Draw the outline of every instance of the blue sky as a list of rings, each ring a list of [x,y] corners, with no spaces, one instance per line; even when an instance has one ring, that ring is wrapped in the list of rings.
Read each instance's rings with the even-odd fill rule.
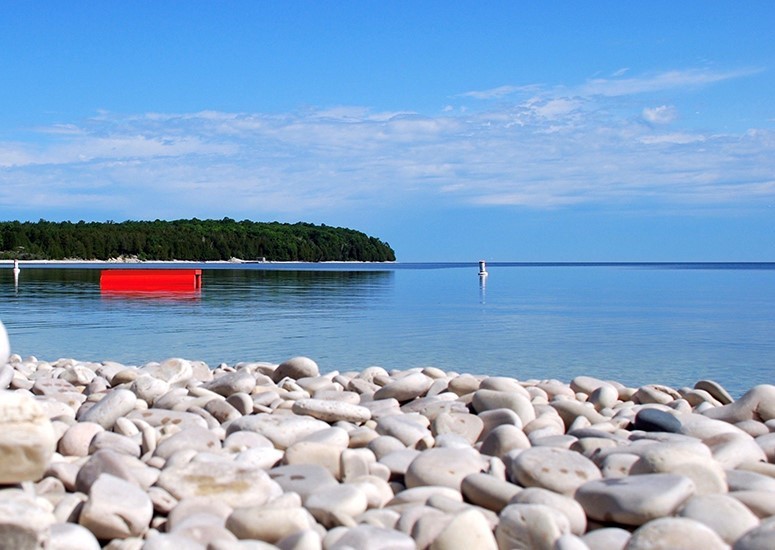
[[[98,220],[206,218],[301,221],[356,228],[390,242],[400,260],[605,261],[775,261],[775,2],[500,2],[227,1],[39,2],[6,3],[0,23],[0,220]]]

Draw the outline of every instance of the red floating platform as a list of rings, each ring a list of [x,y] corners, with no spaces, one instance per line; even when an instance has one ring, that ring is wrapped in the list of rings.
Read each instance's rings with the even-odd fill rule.
[[[201,288],[202,269],[108,269],[101,272],[100,281],[100,289],[105,291],[195,291]]]

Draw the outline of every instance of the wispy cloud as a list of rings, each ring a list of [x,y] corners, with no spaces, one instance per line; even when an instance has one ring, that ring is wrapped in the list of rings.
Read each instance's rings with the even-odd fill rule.
[[[76,212],[84,203],[112,218],[198,216],[305,216],[310,212],[333,212],[348,209],[377,210],[386,206],[440,207],[445,204],[566,208],[576,204],[625,205],[643,202],[659,205],[735,205],[775,199],[775,136],[771,130],[753,128],[741,133],[681,128],[676,107],[646,98],[621,106],[618,96],[704,85],[751,73],[747,71],[715,72],[691,70],[625,78],[597,79],[566,89],[506,86],[485,92],[469,92],[458,99],[484,101],[480,107],[464,110],[455,104],[432,117],[407,110],[382,112],[359,106],[338,106],[278,114],[205,111],[193,113],[150,113],[127,116],[103,112],[88,120],[37,129],[33,140],[0,142],[0,211],[40,211],[43,207]]]

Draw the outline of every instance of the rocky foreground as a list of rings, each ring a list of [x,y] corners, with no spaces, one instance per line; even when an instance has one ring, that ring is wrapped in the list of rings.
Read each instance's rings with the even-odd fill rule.
[[[64,360],[52,363],[13,356],[0,372],[0,548],[189,550],[286,549],[601,549],[716,548],[775,549],[775,386],[757,385],[737,401],[711,380],[677,390],[655,384],[636,388],[582,376],[567,383],[452,373],[433,368],[390,371],[377,367],[321,375],[311,358],[293,358],[281,364],[247,363],[210,369],[204,363],[177,359],[135,367]]]

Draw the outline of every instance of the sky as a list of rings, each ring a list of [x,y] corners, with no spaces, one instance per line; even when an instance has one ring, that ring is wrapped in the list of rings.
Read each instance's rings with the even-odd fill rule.
[[[525,1],[166,1],[42,1],[5,3],[0,18],[0,220],[108,221],[198,218],[317,223],[355,228],[388,242],[402,261],[775,261],[775,3],[768,1],[531,2]]]

